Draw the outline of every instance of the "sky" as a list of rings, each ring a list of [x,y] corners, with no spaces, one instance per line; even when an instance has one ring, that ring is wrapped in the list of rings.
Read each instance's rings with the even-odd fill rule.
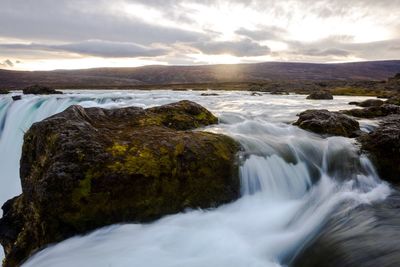
[[[321,63],[400,59],[400,0],[214,0],[21,0],[0,0],[0,69],[29,70],[75,69],[99,67],[131,67],[147,65],[182,65],[246,63],[272,61],[315,62]]]

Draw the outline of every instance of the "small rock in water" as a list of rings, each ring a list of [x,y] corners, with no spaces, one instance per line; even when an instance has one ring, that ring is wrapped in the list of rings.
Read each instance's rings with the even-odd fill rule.
[[[217,96],[220,94],[214,93],[202,93],[201,96]]]
[[[380,106],[384,104],[385,102],[379,99],[370,99],[360,102],[351,102],[348,104],[353,105],[354,105],[362,107],[367,107]]]
[[[327,110],[307,110],[299,114],[299,119],[293,124],[298,126],[303,129],[320,134],[338,135],[348,137],[355,137],[359,135],[360,131],[359,123],[355,120],[349,117],[338,112],[331,112]]]
[[[33,86],[27,87],[23,89],[23,93],[26,94],[32,94],[37,95],[42,94],[40,95],[58,94],[64,94],[60,91],[58,91],[52,88],[44,86],[35,85]]]
[[[400,114],[400,106],[389,104],[384,104],[380,106],[371,106],[366,108],[360,109],[343,110],[339,112],[355,117],[362,118],[371,118],[387,116],[393,114]]]
[[[309,95],[308,95],[306,99],[317,100],[332,100],[333,98],[332,94],[328,92],[324,91],[319,91],[321,92],[314,92]]]
[[[21,100],[22,98],[22,96],[20,95],[15,95],[17,96],[12,96],[12,99],[15,101]]]

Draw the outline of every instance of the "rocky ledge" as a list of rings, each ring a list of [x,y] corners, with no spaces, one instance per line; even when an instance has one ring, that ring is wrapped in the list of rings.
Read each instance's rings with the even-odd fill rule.
[[[338,135],[348,137],[355,137],[359,135],[360,131],[359,123],[355,120],[345,115],[338,112],[331,112],[327,110],[306,110],[298,115],[299,119],[293,124],[298,126],[303,129],[320,134],[334,135]]]
[[[39,123],[35,123],[25,135],[21,161],[21,180],[23,193],[5,203],[3,207],[4,215],[0,222],[0,242],[4,246],[6,257],[3,266],[17,266],[36,251],[51,243],[110,224],[124,222],[147,222],[168,214],[180,212],[186,209],[210,208],[232,201],[239,197],[239,184],[236,155],[239,148],[237,143],[230,138],[223,135],[191,130],[195,128],[217,123],[217,118],[198,104],[188,101],[182,101],[177,103],[146,109],[132,107],[112,110],[74,106]]]
[[[381,178],[400,185],[400,115],[392,115],[383,119],[375,130],[368,134],[361,136],[359,139],[362,145],[362,149],[369,153],[376,166]]]

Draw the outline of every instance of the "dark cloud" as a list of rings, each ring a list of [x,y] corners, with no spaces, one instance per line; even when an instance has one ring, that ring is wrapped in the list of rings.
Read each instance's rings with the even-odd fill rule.
[[[283,54],[301,56],[301,58],[308,57],[328,58],[331,60],[337,57],[345,58],[350,57],[373,60],[388,59],[399,59],[399,53],[392,47],[400,47],[400,39],[394,39],[382,41],[362,43],[358,43],[347,41],[345,40],[352,40],[351,36],[332,36],[309,44],[309,42],[288,41],[289,49],[287,52],[282,52],[281,55]]]
[[[54,40],[68,42],[79,42],[94,39],[105,40],[117,42],[131,42],[141,44],[148,44],[157,42],[162,43],[173,43],[177,41],[187,42],[200,40],[204,36],[200,33],[159,25],[147,23],[136,18],[124,16],[124,14],[115,13],[109,10],[104,10],[108,2],[100,0],[95,2],[87,0],[73,0],[69,1],[61,0],[54,1],[46,0],[31,1],[11,0],[2,0],[0,11],[0,36],[24,39],[36,42],[46,40]],[[111,7],[118,4],[118,0],[116,3],[107,7]]]
[[[268,46],[263,46],[249,39],[245,39],[240,41],[234,42],[227,41],[221,42],[203,42],[193,43],[190,45],[205,54],[213,55],[224,54],[228,54],[241,57],[248,56],[259,56],[268,55],[271,51]]]
[[[7,60],[2,61],[4,62],[0,62],[0,67],[10,67],[10,68],[14,67],[14,64],[11,60],[7,59]]]
[[[84,42],[64,44],[62,45],[50,45],[33,43],[31,44],[0,44],[0,48],[6,48],[10,50],[31,50],[48,51],[55,52],[60,51],[101,57],[149,57],[155,57],[167,54],[168,50],[159,48],[155,48],[147,47],[139,45],[132,43],[127,43],[115,42],[96,40],[90,40]]]
[[[306,49],[299,52],[296,52],[303,55],[312,56],[320,56],[318,57],[325,56],[337,56],[344,57],[349,56],[350,52],[342,49],[331,48],[329,49],[321,49],[314,48],[310,49]]]

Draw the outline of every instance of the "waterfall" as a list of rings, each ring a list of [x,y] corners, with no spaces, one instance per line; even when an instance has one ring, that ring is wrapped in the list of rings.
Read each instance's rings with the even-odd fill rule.
[[[168,103],[186,98],[198,102],[218,114],[222,123],[204,130],[229,135],[241,143],[243,150],[239,155],[241,163],[240,172],[242,198],[234,202],[209,211],[195,210],[168,216],[150,224],[124,224],[105,227],[84,236],[73,237],[39,252],[26,262],[23,266],[145,266],[150,267],[171,266],[241,266],[283,266],[290,263],[292,258],[322,226],[333,211],[344,206],[348,209],[360,204],[383,200],[390,192],[389,186],[380,180],[367,157],[359,155],[353,140],[341,137],[322,138],[282,122],[277,122],[265,115],[264,104],[259,100],[252,103],[243,99],[243,93],[230,93],[229,97],[217,100],[202,98],[195,92],[161,92],[157,94],[146,92],[132,92],[115,95],[115,93],[101,94],[68,95],[57,97],[24,97],[22,101],[13,102],[7,97],[0,98],[0,153],[1,182],[0,202],[20,193],[18,170],[23,133],[33,123],[60,111],[73,104],[88,106],[114,107],[134,105],[143,107]],[[286,113],[285,109],[275,110],[284,101],[296,101],[299,110],[290,111],[291,116],[304,109],[295,96],[274,96],[269,104],[271,112]],[[341,107],[341,101],[335,107]]]

